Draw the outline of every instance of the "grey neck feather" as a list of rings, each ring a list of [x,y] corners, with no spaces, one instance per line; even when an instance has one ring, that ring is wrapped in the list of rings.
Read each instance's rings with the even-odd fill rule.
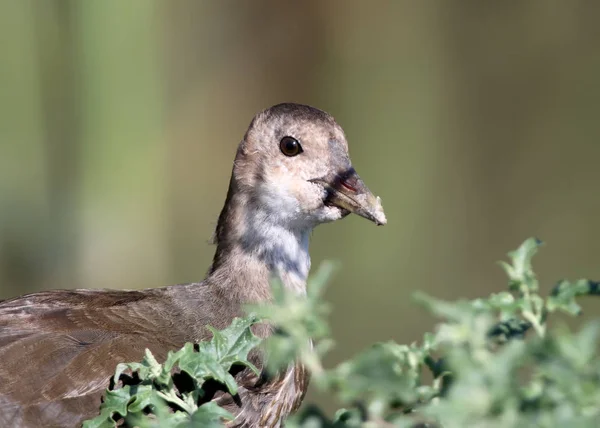
[[[311,229],[296,230],[285,227],[285,224],[277,219],[277,215],[254,203],[255,199],[236,190],[232,179],[226,203],[219,218],[215,238],[217,248],[207,280],[216,286],[226,288],[229,295],[243,301],[257,301],[270,299],[270,280],[274,276],[280,279],[287,288],[302,294],[306,292],[306,281],[310,267],[310,258],[308,250]]]

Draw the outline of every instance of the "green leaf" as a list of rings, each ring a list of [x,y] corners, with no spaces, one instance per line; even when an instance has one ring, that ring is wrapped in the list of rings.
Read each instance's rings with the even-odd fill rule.
[[[413,294],[413,300],[424,307],[430,312],[439,317],[454,321],[459,321],[465,319],[465,317],[471,317],[474,313],[476,308],[471,303],[466,301],[452,302],[448,302],[440,300],[418,291]]]
[[[226,385],[231,394],[237,394],[237,386],[233,377],[229,374],[229,370],[234,364],[246,366],[259,375],[258,369],[248,360],[248,353],[262,341],[252,333],[250,327],[257,322],[256,316],[244,319],[235,318],[229,327],[221,331],[210,328],[214,337],[208,342],[203,342],[198,345],[200,352],[195,352],[191,344],[187,344],[179,354],[171,358],[170,364],[176,360],[181,370],[186,372],[196,380],[199,388],[206,380],[212,378]]]
[[[591,283],[590,281],[582,279],[573,283],[563,280],[556,285],[551,296],[549,296],[546,302],[546,307],[548,311],[553,312],[559,310],[572,315],[579,315],[581,312],[581,308],[575,299],[578,297],[592,294]]]
[[[306,296],[300,295],[284,288],[279,281],[274,281],[272,285],[274,301],[268,304],[248,305],[247,310],[266,320],[271,324],[276,326],[275,333],[266,340],[265,347],[268,358],[266,362],[268,372],[273,373],[285,368],[298,357],[312,372],[318,372],[322,370],[320,359],[323,354],[332,347],[333,342],[328,338],[330,333],[328,324],[325,319],[330,307],[323,300],[321,296],[324,290],[324,284],[335,269],[335,264],[329,263],[323,265],[309,281],[307,287],[308,291]],[[314,346],[314,341],[322,341]],[[317,377],[316,383],[323,378]]]
[[[146,364],[142,363],[133,362],[131,363],[119,363],[115,371],[115,375],[113,377],[114,383],[118,384],[121,374],[128,370],[132,372],[137,372],[140,378],[146,378],[150,372],[149,368]]]
[[[230,412],[220,407],[215,402],[208,402],[199,407],[192,416],[191,421],[194,426],[212,428],[219,428],[223,427],[223,420],[230,421],[236,418]]]
[[[136,399],[132,395],[130,389],[130,385],[116,390],[107,390],[105,394],[103,403],[100,407],[100,415],[90,420],[83,423],[83,428],[106,428],[115,426],[113,415],[117,414],[123,417],[127,416],[129,402]]]
[[[82,428],[116,428],[116,422],[112,418],[110,412],[106,411],[102,411],[97,417],[83,422]]]
[[[197,381],[199,387],[201,387],[205,380],[212,378],[226,385],[230,393],[237,394],[237,386],[234,379],[225,367],[220,364],[216,357],[204,348],[201,348],[201,352],[192,352],[183,354],[180,358],[179,363],[180,369],[188,374]]]
[[[362,417],[358,409],[347,409],[343,408],[336,411],[333,420],[334,424],[342,425],[348,427],[360,427],[362,424]]]
[[[511,289],[518,290],[523,287],[528,291],[537,291],[538,287],[537,281],[532,269],[531,261],[533,257],[537,252],[542,243],[541,241],[535,238],[529,238],[516,250],[509,252],[508,255],[511,261],[511,265],[504,262],[499,262],[509,277],[509,284]]]
[[[307,293],[310,298],[320,298],[324,292],[326,285],[335,272],[340,269],[340,264],[330,261],[326,261],[321,264],[316,272],[312,275],[310,280],[307,286]]]
[[[116,413],[122,416],[127,416],[127,408],[129,403],[132,399],[131,390],[130,392],[131,387],[128,385],[122,388],[110,391],[107,391],[104,397],[104,401],[101,408],[109,410],[111,414]]]
[[[533,238],[529,238],[516,250],[508,253],[508,255],[511,260],[514,271],[515,279],[521,279],[532,273],[532,268],[531,261],[533,257],[537,252],[542,243],[539,239]]]
[[[423,364],[426,354],[419,348],[396,344],[392,342],[377,344],[350,360],[339,365],[331,376],[331,381],[340,394],[340,399],[344,402],[351,403],[358,400],[374,403],[381,403],[385,409],[394,402],[412,403],[418,398],[417,386],[419,381],[418,368]]]
[[[127,407],[128,413],[142,413],[145,408],[150,405],[154,403],[158,398],[155,391],[151,385],[141,385],[131,388],[130,390],[132,397]]]
[[[236,318],[229,327],[221,331],[208,327],[213,334],[213,337],[210,343],[210,348],[214,353],[216,358],[222,364],[229,367],[234,364],[243,364],[250,368],[257,374],[259,374],[258,369],[251,364],[247,359],[248,353],[262,341],[252,333],[250,327],[258,321],[257,317],[251,316],[248,318]],[[202,351],[208,351],[208,348],[204,349]],[[206,343],[202,343],[201,347]]]

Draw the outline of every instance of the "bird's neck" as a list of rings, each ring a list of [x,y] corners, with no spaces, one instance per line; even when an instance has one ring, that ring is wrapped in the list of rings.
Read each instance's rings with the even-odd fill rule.
[[[231,297],[246,302],[269,300],[271,296],[270,280],[278,278],[286,288],[302,294],[306,292],[306,281],[310,267],[309,240],[311,228],[287,228],[285,222],[278,221],[277,215],[261,206],[251,194],[236,191],[236,184],[232,181],[225,205],[220,215],[215,236],[217,248],[207,279],[209,283],[222,289]]]

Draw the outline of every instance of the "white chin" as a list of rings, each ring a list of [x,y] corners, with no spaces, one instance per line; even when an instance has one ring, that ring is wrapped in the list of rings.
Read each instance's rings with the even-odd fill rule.
[[[335,221],[340,219],[344,217],[344,212],[340,208],[336,207],[329,206],[325,206],[318,210],[315,214],[315,219],[316,223],[326,223]]]

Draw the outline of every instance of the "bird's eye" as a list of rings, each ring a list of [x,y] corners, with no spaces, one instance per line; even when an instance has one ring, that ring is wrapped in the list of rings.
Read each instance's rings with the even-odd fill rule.
[[[283,154],[289,157],[295,156],[303,152],[303,150],[299,142],[295,138],[288,136],[286,136],[281,139],[280,144],[280,149]]]

